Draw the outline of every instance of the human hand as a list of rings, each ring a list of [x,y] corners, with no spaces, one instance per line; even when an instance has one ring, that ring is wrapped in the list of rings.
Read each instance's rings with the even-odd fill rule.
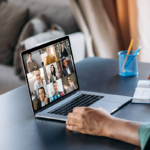
[[[48,74],[48,80],[49,78],[49,81],[51,76],[49,72]]]
[[[56,75],[57,79],[59,79],[57,71],[56,70]]]
[[[64,84],[64,89],[67,90],[67,86],[65,85]]]
[[[45,100],[46,104],[48,104],[48,101],[47,94]]]
[[[55,25],[51,25],[51,30],[55,30]]]
[[[84,134],[87,134],[101,136],[108,136],[108,133],[107,133],[113,119],[112,119],[113,117],[107,112],[104,109],[100,108],[81,107],[80,107],[77,107],[73,109],[73,112],[68,114],[68,120],[66,121],[67,129],[74,131],[80,132]]]

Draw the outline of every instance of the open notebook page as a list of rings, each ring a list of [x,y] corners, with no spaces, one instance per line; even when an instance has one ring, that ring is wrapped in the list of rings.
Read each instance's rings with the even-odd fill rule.
[[[141,88],[140,87],[136,88],[136,91],[135,91],[133,99],[150,99],[150,88]]]
[[[148,80],[142,80],[138,81],[137,87],[150,88],[150,81]]]

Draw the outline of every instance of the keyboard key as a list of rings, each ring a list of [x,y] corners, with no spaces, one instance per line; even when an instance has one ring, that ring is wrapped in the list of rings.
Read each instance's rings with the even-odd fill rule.
[[[66,116],[70,111],[71,113],[74,107],[88,106],[101,99],[102,98],[104,97],[93,95],[89,95],[83,94],[79,96],[71,101],[69,101],[69,102],[62,105],[54,110],[53,110],[47,113],[62,115]]]

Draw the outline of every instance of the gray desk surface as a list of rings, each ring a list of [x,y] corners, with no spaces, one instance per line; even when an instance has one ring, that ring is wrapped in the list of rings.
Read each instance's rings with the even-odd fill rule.
[[[133,150],[135,146],[116,140],[103,137],[99,137],[87,135],[83,135],[78,133],[71,132],[67,130],[64,122],[54,121],[53,120],[35,119],[32,113],[31,106],[29,98],[27,91],[27,86],[25,85],[5,94],[0,96],[0,150],[47,150],[51,149],[58,150],[95,150],[99,149],[106,150]],[[133,96],[135,89],[138,80],[143,79],[147,79],[148,75],[150,72],[150,64],[144,63],[139,63],[139,75],[132,77],[120,77],[118,74],[118,60],[112,59],[102,59],[97,57],[95,58],[88,58],[76,64],[77,73],[81,90],[100,92],[120,95]],[[143,122],[147,122],[150,121],[150,105],[142,104],[129,104],[114,114],[114,116],[121,118]]]

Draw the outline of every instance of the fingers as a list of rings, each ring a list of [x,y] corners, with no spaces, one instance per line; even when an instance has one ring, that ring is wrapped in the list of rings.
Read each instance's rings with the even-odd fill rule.
[[[82,112],[85,107],[75,107],[73,110],[73,112]]]
[[[68,130],[75,131],[79,131],[78,127],[76,126],[68,125],[66,126]]]
[[[86,133],[84,129],[80,129],[78,126],[68,125],[66,127],[68,130],[75,131],[79,132],[83,134],[87,134]]]
[[[68,119],[72,118],[75,119],[80,119],[80,114],[75,112],[73,113],[68,113],[68,117],[67,115]]]
[[[79,127],[77,128],[81,128],[80,129],[84,127],[84,116],[78,113],[69,113],[68,116],[68,120],[66,121],[66,125],[77,126]]]
[[[69,119],[66,121],[67,126],[68,125],[79,126],[80,122],[76,119],[71,119],[73,118]]]
[[[66,86],[64,84],[64,88],[66,91]]]

